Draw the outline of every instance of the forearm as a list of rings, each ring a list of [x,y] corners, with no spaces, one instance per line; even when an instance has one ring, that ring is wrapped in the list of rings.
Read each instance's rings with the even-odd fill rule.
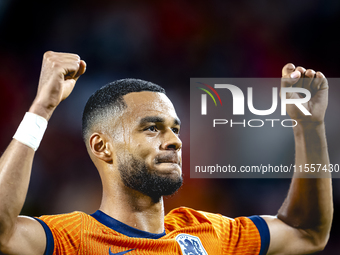
[[[11,230],[13,227],[17,217],[22,209],[24,203],[28,188],[34,153],[33,149],[14,139],[12,141],[0,159],[0,238],[5,238],[4,235],[9,235]]]
[[[15,139],[14,138],[0,159],[0,234],[1,241],[10,236],[18,216],[24,204],[29,184],[34,154],[34,149]],[[43,109],[40,104],[33,103],[29,111],[30,112],[45,118],[49,118],[52,114],[54,110],[48,109]]]
[[[329,161],[324,123],[314,123],[312,124],[300,123],[294,129],[296,160],[297,171],[294,175],[286,200],[278,212],[278,218],[292,227],[307,231],[312,237],[322,242],[327,240],[329,231],[331,226],[333,212],[331,174],[327,171],[321,170],[329,167]],[[315,172],[304,171],[305,163],[310,168],[311,164],[315,164]],[[302,168],[299,167],[301,164]]]

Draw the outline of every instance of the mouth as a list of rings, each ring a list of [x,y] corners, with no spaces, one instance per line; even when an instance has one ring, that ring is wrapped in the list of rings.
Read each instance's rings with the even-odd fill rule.
[[[167,163],[176,164],[180,165],[180,161],[177,155],[178,154],[165,154],[163,155],[158,155],[155,160],[157,165],[158,164]]]

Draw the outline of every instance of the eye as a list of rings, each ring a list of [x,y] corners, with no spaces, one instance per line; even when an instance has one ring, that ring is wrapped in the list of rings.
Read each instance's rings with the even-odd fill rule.
[[[156,126],[152,125],[154,126],[150,126],[145,129],[145,131],[149,131],[156,132],[157,130]]]
[[[179,134],[179,129],[177,128],[172,128],[172,130],[175,134]]]

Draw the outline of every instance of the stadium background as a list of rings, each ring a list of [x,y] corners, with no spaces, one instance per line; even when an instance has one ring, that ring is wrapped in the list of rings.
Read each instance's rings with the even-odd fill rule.
[[[290,179],[189,179],[189,77],[280,77],[282,66],[288,62],[323,71],[327,77],[339,77],[340,38],[337,33],[340,22],[340,2],[328,0],[276,1],[263,0],[255,1],[224,1],[220,0],[172,1],[106,1],[72,0],[48,1],[0,0],[0,154],[4,151],[22,118],[35,96],[43,53],[48,50],[77,53],[87,62],[88,68],[86,73],[79,81],[70,97],[62,103],[51,119],[43,141],[36,155],[29,191],[22,214],[35,216],[80,210],[92,214],[100,204],[101,188],[99,176],[87,153],[81,137],[81,113],[87,99],[96,89],[115,79],[133,77],[149,80],[166,88],[183,123],[181,138],[184,144],[184,185],[176,195],[165,199],[166,211],[182,205],[197,209],[220,213],[230,217],[259,214],[276,214],[287,192]],[[334,85],[331,89],[332,108],[327,111],[327,131],[331,163],[340,163],[339,133],[337,99],[340,89]],[[340,200],[340,181],[334,179],[334,194],[335,212],[330,241],[325,250],[319,254],[339,254]],[[282,148],[282,154],[277,156],[293,159],[293,139]],[[238,154],[247,164],[247,156],[256,157],[256,151],[244,153]],[[262,146],[266,147],[266,141],[264,137]]]

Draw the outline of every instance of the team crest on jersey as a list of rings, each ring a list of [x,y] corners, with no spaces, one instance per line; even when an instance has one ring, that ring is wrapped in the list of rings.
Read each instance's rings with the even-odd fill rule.
[[[180,235],[176,236],[176,240],[180,246],[183,255],[208,255],[203,246],[199,238],[198,237],[186,234],[178,234]]]

